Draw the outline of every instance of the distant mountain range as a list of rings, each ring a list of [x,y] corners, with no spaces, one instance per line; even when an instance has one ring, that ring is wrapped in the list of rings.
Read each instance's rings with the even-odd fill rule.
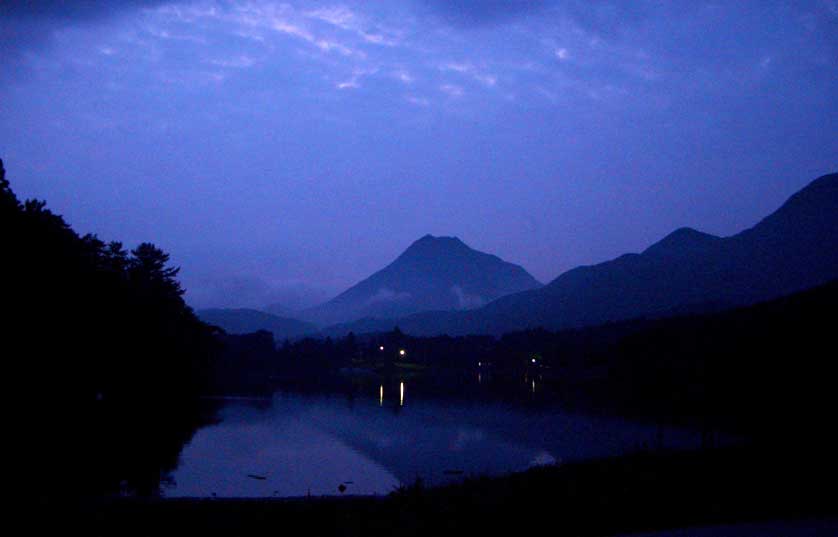
[[[207,323],[220,327],[230,334],[242,334],[251,333],[261,330],[266,330],[273,333],[275,340],[279,341],[296,338],[301,336],[317,334],[318,330],[316,326],[296,319],[278,316],[252,309],[204,309],[196,312],[199,318]]]
[[[505,261],[496,256],[474,250],[455,237],[437,237],[426,235],[415,242],[392,263],[328,302],[300,313],[301,318],[324,325],[369,318],[393,318],[431,310],[461,311],[479,307],[505,295],[538,288],[542,285],[520,266]]]
[[[830,174],[819,178],[794,195],[776,211],[751,228],[730,237],[718,237],[687,228],[677,230],[639,254],[627,254],[597,265],[579,267],[564,273],[548,284],[499,298],[482,307],[468,311],[434,311],[387,319],[370,319],[331,327],[324,332],[335,336],[352,330],[358,333],[389,330],[395,326],[412,335],[500,333],[540,326],[552,329],[570,328],[640,317],[660,317],[680,313],[708,311],[749,304],[812,287],[838,277],[838,174]],[[373,291],[366,285],[366,297]]]

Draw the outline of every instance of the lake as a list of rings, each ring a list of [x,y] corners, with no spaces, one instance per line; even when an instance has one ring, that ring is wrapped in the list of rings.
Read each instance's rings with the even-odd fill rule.
[[[181,454],[181,461],[163,495],[170,497],[285,497],[337,495],[342,484],[345,494],[365,495],[388,494],[401,485],[411,485],[420,477],[426,485],[442,484],[472,476],[495,475],[524,470],[533,466],[623,454],[652,446],[681,449],[697,447],[701,436],[693,431],[636,423],[616,418],[571,414],[555,403],[535,404],[529,399],[495,401],[483,399],[449,398],[411,393],[410,383],[369,388],[363,395],[308,394],[280,391],[269,398],[254,400],[228,400],[220,412],[218,423],[199,430]]]

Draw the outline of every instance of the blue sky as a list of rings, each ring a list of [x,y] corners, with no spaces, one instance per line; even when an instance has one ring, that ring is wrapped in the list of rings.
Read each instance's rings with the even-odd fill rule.
[[[838,1],[671,2],[487,1],[289,2],[241,1],[13,2],[0,7],[0,153],[19,196],[44,198],[78,230],[134,244],[149,239],[173,254],[194,305],[254,306],[274,301],[296,303],[300,294],[324,298],[379,269],[423,234],[456,235],[472,246],[520,264],[544,282],[566,270],[642,249],[682,225],[725,236],[750,226],[811,180],[838,167]]]

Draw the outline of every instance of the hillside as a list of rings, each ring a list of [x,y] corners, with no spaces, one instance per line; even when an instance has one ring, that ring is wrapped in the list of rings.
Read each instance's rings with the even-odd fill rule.
[[[324,324],[332,324],[366,318],[393,318],[431,310],[467,310],[482,306],[495,299],[508,294],[538,288],[541,284],[521,267],[504,261],[496,256],[473,250],[457,238],[426,235],[415,242],[392,263],[331,300],[302,314],[305,319]]]
[[[222,328],[229,334],[247,334],[263,330],[271,332],[276,340],[280,341],[284,339],[298,337],[318,332],[314,325],[293,318],[283,317],[251,309],[206,309],[197,311],[198,316],[205,322]]]

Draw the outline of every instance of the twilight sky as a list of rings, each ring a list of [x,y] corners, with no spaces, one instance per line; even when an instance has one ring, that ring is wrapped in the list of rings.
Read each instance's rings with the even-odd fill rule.
[[[381,268],[422,234],[457,235],[471,246],[520,264],[545,283],[567,269],[640,250],[681,225],[727,236],[753,224],[814,178],[838,167],[838,0],[677,2],[441,0],[289,2],[233,1],[5,1],[0,4],[0,152],[18,196],[43,198],[78,230],[133,245],[150,240],[171,253],[194,306],[257,306],[276,301],[297,305],[301,294],[323,299]]]

